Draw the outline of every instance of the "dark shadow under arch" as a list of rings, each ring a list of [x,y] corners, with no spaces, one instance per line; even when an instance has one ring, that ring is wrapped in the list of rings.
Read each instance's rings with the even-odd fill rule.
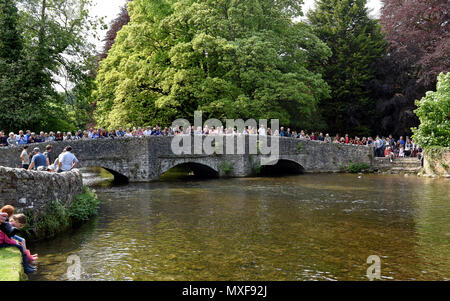
[[[116,184],[124,184],[129,183],[129,181],[128,177],[127,177],[122,174],[118,173],[118,172],[105,167],[100,167],[111,173],[114,177],[114,179],[113,183]]]
[[[278,160],[278,162],[274,165],[265,165],[261,166],[260,173],[261,176],[273,176],[294,175],[303,174],[304,172],[304,168],[299,164],[293,161],[289,160]]]
[[[165,179],[171,178],[190,177],[200,178],[204,179],[219,178],[219,173],[212,168],[206,165],[198,163],[188,162],[190,163],[182,163],[174,166],[162,174],[161,174],[160,178]]]

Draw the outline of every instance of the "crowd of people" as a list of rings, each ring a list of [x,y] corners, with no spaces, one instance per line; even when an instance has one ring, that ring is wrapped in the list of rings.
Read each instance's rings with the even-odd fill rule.
[[[117,129],[107,130],[103,128],[90,128],[83,131],[79,130],[73,134],[70,132],[40,132],[39,135],[29,130],[25,132],[21,131],[17,134],[11,132],[7,137],[4,131],[0,131],[0,147],[15,146],[19,146],[36,143],[43,143],[55,141],[62,141],[98,139],[113,139],[133,137],[156,136],[172,136],[181,134],[202,135],[266,135],[288,137],[304,140],[311,140],[320,141],[326,143],[333,143],[372,146],[376,157],[389,157],[391,160],[396,157],[420,157],[422,152],[422,148],[408,137],[404,138],[394,139],[391,134],[387,137],[382,136],[370,137],[351,137],[347,134],[343,136],[336,134],[333,138],[327,133],[317,132],[297,131],[282,127],[278,130],[272,130],[262,125],[258,128],[250,126],[246,126],[243,131],[238,131],[237,128],[211,127],[205,126],[196,128],[193,126],[185,129],[181,126],[176,128],[168,127],[162,128],[157,125],[155,126],[124,128],[120,127]],[[36,169],[36,166],[42,166],[43,157],[39,156],[32,168]],[[50,166],[53,161],[51,157],[46,166]],[[27,161],[26,155],[23,161]]]

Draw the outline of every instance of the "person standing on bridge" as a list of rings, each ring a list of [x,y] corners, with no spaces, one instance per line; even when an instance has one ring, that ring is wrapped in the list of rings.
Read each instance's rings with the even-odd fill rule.
[[[28,147],[26,144],[23,148],[23,152],[22,150],[20,157],[22,162],[22,168],[24,169],[28,169],[30,161],[30,159],[28,151],[27,152]]]
[[[66,151],[61,154],[60,155],[58,159],[58,172],[62,172],[69,171],[75,168],[78,162],[79,162],[75,155],[73,154],[72,153],[72,147],[68,145],[65,149]]]

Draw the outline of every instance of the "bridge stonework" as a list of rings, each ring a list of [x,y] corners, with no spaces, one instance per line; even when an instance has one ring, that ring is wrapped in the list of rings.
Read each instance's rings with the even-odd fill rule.
[[[222,149],[224,154],[216,153],[209,155],[204,154],[194,155],[194,137],[188,137],[191,141],[191,152],[187,154],[176,155],[171,149],[173,137],[147,137],[112,139],[76,140],[29,145],[29,153],[35,147],[40,147],[41,152],[45,152],[45,146],[49,144],[53,146],[53,151],[56,155],[60,154],[64,147],[70,145],[80,162],[78,167],[101,167],[109,171],[118,179],[125,179],[131,182],[147,182],[157,180],[164,173],[176,166],[185,165],[195,172],[214,174],[218,176],[243,177],[254,175],[256,171],[266,167],[261,166],[261,159],[268,156],[260,154],[258,150],[251,152],[249,147],[251,139],[257,138],[245,135],[245,150],[244,154],[238,154],[238,145],[243,138],[222,136],[223,140],[213,145],[216,150]],[[306,173],[337,172],[341,171],[352,163],[366,163],[372,166],[373,160],[373,151],[371,147],[318,142],[279,137],[279,160],[277,166],[282,169],[292,169]],[[21,166],[20,155],[23,147],[0,148],[0,166],[16,168]],[[234,149],[233,154],[225,153],[226,149]],[[206,137],[201,137],[203,142]],[[233,146],[229,146],[231,142]]]

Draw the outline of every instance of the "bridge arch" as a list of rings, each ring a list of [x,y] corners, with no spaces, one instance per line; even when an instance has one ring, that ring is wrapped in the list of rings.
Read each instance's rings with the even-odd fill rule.
[[[129,178],[126,176],[112,169],[106,167],[100,166],[98,167],[100,167],[111,173],[114,177],[114,182],[121,183],[127,183],[129,182]]]
[[[303,166],[297,162],[293,160],[289,159],[279,159],[276,164],[270,165],[262,165],[260,171],[260,175],[264,176],[283,175],[288,175],[303,174],[305,170]]]
[[[165,164],[161,167],[159,175],[160,177],[165,174],[169,171],[175,168],[178,168],[185,171],[189,173],[192,172],[196,177],[207,178],[219,178],[219,172],[213,164],[205,162],[187,161],[177,161]]]
[[[97,160],[84,160],[86,161],[81,161],[79,165],[80,168],[101,168],[112,174],[114,177],[114,182],[117,183],[129,183],[130,179],[129,168],[119,168],[122,166],[119,166],[113,162],[104,161],[100,160],[96,161]]]

